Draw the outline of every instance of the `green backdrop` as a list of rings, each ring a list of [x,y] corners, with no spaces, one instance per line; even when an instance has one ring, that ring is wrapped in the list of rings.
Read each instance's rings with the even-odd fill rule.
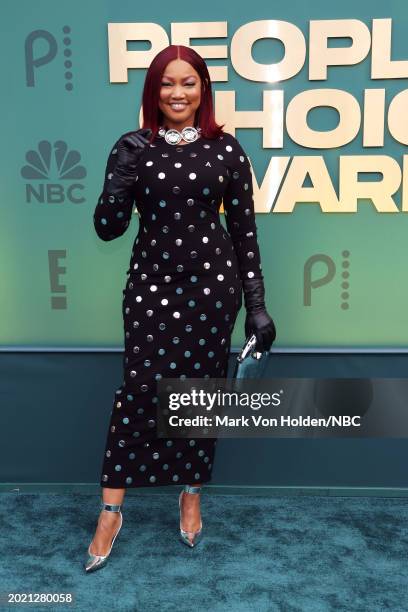
[[[406,40],[407,4],[402,1],[344,1],[334,7],[321,0],[308,5],[298,1],[272,3],[260,0],[248,4],[242,1],[224,4],[210,0],[201,6],[190,2],[146,5],[134,2],[72,1],[63,5],[47,0],[32,5],[28,0],[7,3],[0,40],[3,78],[0,207],[1,268],[0,337],[2,347],[121,347],[123,342],[121,302],[132,244],[139,228],[136,214],[124,236],[110,243],[103,243],[94,232],[92,216],[102,185],[106,158],[112,144],[123,132],[137,128],[145,70],[130,70],[128,84],[109,84],[107,23],[112,22],[150,22],[159,24],[170,35],[170,24],[189,21],[228,21],[228,39],[192,40],[190,44],[227,44],[239,26],[252,21],[270,19],[288,20],[302,30],[307,40],[310,19],[360,19],[371,29],[371,18],[393,18],[392,58],[407,58]],[[324,214],[318,204],[298,204],[292,214],[256,214],[269,313],[274,317],[278,332],[276,347],[372,349],[380,348],[403,349],[408,346],[408,287],[406,281],[408,219],[406,213],[379,214],[369,201],[360,201],[357,214]],[[358,65],[329,68],[327,81],[308,81],[308,58],[301,72],[283,83],[248,82],[235,72],[229,59],[207,60],[207,65],[229,65],[229,83],[214,83],[214,90],[235,90],[238,110],[261,110],[264,89],[284,89],[285,105],[299,92],[314,88],[338,88],[351,93],[362,105],[364,88],[386,88],[386,109],[392,98],[406,87],[406,79],[370,80],[371,55]],[[336,190],[338,186],[338,155],[382,154],[391,156],[401,165],[405,146],[395,141],[386,129],[384,147],[363,149],[361,134],[350,144],[334,150],[308,150],[297,145],[284,133],[284,149],[262,149],[261,129],[238,129],[235,134],[250,157],[258,183],[262,182],[271,156],[323,155]],[[332,281],[313,293],[312,306],[304,305],[304,263],[314,254],[323,254],[331,259],[337,271]],[[57,169],[54,153],[41,177],[29,176],[35,152],[59,141],[66,144],[73,165],[67,164],[65,179]],[[285,50],[279,41],[268,39],[254,43],[253,57],[262,64],[280,60]],[[332,108],[313,110],[308,121],[313,129],[327,130],[337,126],[337,114]],[[350,286],[347,310],[341,307],[343,251],[349,251]],[[33,81],[30,85],[30,41],[33,37],[32,56],[41,57],[49,51],[53,57],[33,69]],[[236,346],[242,344],[244,313],[242,308],[231,341]],[[133,42],[131,49],[149,49],[148,42]],[[337,39],[333,45],[347,45],[350,41]],[[400,207],[401,195],[398,191],[394,199]]]

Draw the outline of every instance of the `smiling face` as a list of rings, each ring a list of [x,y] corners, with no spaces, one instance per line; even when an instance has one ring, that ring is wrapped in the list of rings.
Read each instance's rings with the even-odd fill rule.
[[[201,99],[201,81],[199,75],[189,63],[181,59],[171,60],[165,69],[161,81],[161,85],[159,101],[159,107],[163,114],[163,123],[168,129],[174,128],[180,131],[187,126],[194,126],[194,122],[195,114],[200,105]]]

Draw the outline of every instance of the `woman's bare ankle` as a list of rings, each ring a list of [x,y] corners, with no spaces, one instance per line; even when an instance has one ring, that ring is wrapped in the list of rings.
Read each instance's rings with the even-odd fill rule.
[[[115,505],[121,505],[124,500],[126,490],[125,488],[117,489],[102,487],[102,496],[103,502],[108,504]]]

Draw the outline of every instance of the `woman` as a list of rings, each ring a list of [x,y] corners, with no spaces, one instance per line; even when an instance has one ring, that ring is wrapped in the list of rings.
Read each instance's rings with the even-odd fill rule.
[[[200,486],[211,479],[216,439],[156,438],[156,381],[162,377],[222,377],[226,375],[232,330],[244,296],[246,310],[245,333],[257,335],[257,350],[269,350],[275,336],[274,322],[265,310],[263,280],[257,237],[253,202],[252,179],[249,161],[238,141],[215,123],[210,78],[205,61],[193,50],[184,46],[170,45],[155,56],[147,72],[143,94],[143,128],[123,135],[115,144],[108,159],[103,190],[94,211],[94,227],[100,239],[109,241],[123,234],[128,227],[135,201],[139,216],[139,231],[134,243],[123,301],[123,315],[125,336],[124,381],[116,393],[110,421],[101,476],[103,502],[96,532],[89,548],[85,568],[88,573],[105,565],[122,523],[121,507],[127,487],[185,484],[179,496],[181,541],[190,546],[197,544],[201,537]],[[220,222],[219,211],[223,201],[228,234]]]

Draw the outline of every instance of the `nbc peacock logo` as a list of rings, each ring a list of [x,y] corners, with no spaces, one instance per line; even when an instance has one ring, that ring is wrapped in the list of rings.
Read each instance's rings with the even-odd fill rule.
[[[53,145],[49,140],[43,140],[38,143],[37,150],[29,150],[25,157],[27,164],[22,167],[21,176],[28,181],[26,185],[26,203],[59,204],[69,202],[75,204],[80,204],[85,202],[83,195],[84,186],[80,181],[86,177],[86,168],[80,164],[81,158],[79,151],[69,148],[66,142],[62,140],[55,141]]]

